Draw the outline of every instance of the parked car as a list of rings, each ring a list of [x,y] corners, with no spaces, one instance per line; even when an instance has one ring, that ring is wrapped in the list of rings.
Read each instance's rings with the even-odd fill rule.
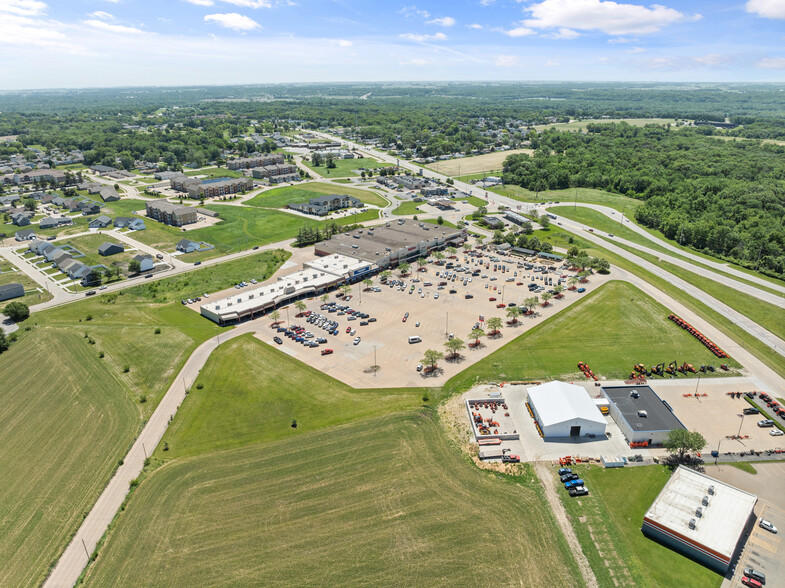
[[[494,302],[498,299],[495,297],[489,297],[489,301]]]
[[[578,486],[576,487],[569,488],[568,492],[571,497],[582,496],[590,494],[588,490],[585,486]]]
[[[574,487],[583,486],[585,482],[581,479],[574,479],[564,483],[565,488],[569,490],[570,488]]]
[[[579,293],[584,293],[586,291],[585,288],[581,287],[582,288],[578,288],[577,291]]]
[[[416,370],[417,372],[421,372],[423,368],[423,366],[421,363],[417,365]]]
[[[465,294],[464,298],[467,299],[473,299],[473,295],[469,294]]]
[[[276,344],[281,345],[283,342],[281,338],[277,336],[276,335],[273,339],[273,340]]]
[[[570,473],[566,473],[560,476],[560,482],[563,483],[573,480],[577,479],[580,477],[578,475],[571,472]]]
[[[762,420],[757,422],[757,426],[761,428],[766,428],[775,426],[774,425],[774,421],[769,419],[764,419]]]
[[[744,575],[741,579],[741,583],[745,586],[752,588],[762,588],[762,583],[755,579]]]
[[[750,408],[744,408],[743,410],[743,414],[748,415],[758,414],[760,413],[759,409],[752,407],[748,407]]]
[[[777,527],[772,523],[769,521],[762,518],[761,518],[759,522],[759,526],[765,530],[775,534],[778,533]]]
[[[96,294],[96,291],[94,290],[90,290],[85,293],[85,296],[91,296]]]
[[[558,473],[559,476],[562,476],[566,474],[571,474],[572,472],[571,468],[560,468],[557,473]]]
[[[328,355],[333,353],[335,351],[332,349],[325,349],[321,351],[321,355],[323,356]]]
[[[403,317],[402,322],[406,322],[409,316],[409,314],[410,313],[406,312]]]
[[[353,342],[353,345],[358,345],[361,341],[361,337],[356,337]]]
[[[777,429],[775,429],[769,432],[770,436],[783,436],[785,433],[782,432],[784,431]]]
[[[194,262],[194,266],[202,265],[200,264],[203,262],[199,261],[196,261],[198,262]]]
[[[743,575],[749,578],[752,578],[764,585],[766,581],[766,577],[764,573],[756,570],[750,567],[746,567],[743,571]]]

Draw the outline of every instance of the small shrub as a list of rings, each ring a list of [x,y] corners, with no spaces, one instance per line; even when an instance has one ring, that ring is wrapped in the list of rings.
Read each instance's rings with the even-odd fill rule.
[[[30,326],[26,326],[25,329],[26,332],[28,332],[32,330],[32,327]]]
[[[17,341],[18,337],[17,333],[15,332],[7,336],[7,340],[12,343]]]
[[[427,394],[423,394],[422,399],[423,402],[425,403],[429,402],[429,396]]]
[[[129,365],[125,365],[123,368],[123,373],[128,373],[130,371],[130,367]]]
[[[92,345],[95,345],[95,340],[91,338],[88,338],[88,343]]]
[[[168,451],[169,449],[169,445],[167,441],[164,441],[163,451]]]
[[[146,395],[142,395],[140,398],[140,403],[145,403],[147,402],[147,398]]]
[[[124,460],[122,459],[121,458],[118,462],[118,466],[120,466],[124,465]]]
[[[148,458],[147,457],[144,461],[143,466],[145,467],[149,466],[150,462],[150,459]]]
[[[102,359],[105,355],[103,351],[101,351],[100,353],[99,351],[98,357]]]
[[[90,314],[88,314],[85,318],[86,321],[91,321],[93,320],[93,316]]]
[[[161,328],[159,327],[157,327],[154,332],[154,334],[161,334]]]
[[[197,390],[199,390],[203,389],[203,384],[200,383],[196,385]]]
[[[291,423],[291,427],[296,429],[298,425],[296,419],[292,419]]]
[[[135,487],[139,485],[139,481],[138,478],[134,478],[136,479],[131,480],[129,484],[131,488]]]

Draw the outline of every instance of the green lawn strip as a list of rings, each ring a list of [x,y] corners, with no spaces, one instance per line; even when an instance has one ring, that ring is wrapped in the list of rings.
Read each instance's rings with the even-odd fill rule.
[[[337,179],[333,180],[333,182],[343,184],[349,184],[353,183],[350,179],[344,178],[339,178],[341,179]]]
[[[599,190],[584,188],[572,188],[561,190],[551,190],[535,193],[519,186],[507,184],[503,187],[499,186],[487,188],[488,191],[520,201],[533,203],[548,202],[561,203],[567,205],[576,201],[585,203],[602,205],[614,208],[619,211],[624,211],[626,216],[632,216],[635,209],[644,203],[643,201]]]
[[[474,196],[463,197],[457,200],[465,200],[470,204],[478,208],[480,207],[487,206],[488,203],[487,200]]]
[[[729,462],[725,462],[726,464],[748,473],[753,475],[757,474],[757,470],[754,467],[750,462],[736,462],[733,461]]]
[[[625,379],[637,362],[649,366],[674,360],[699,365],[717,363],[717,358],[693,337],[667,319],[670,311],[627,282],[610,281],[572,305],[518,337],[480,362],[455,375],[444,385],[444,392],[448,395],[470,388],[475,382],[550,379],[584,379],[577,368],[578,361],[586,362],[597,375],[610,379]],[[512,338],[518,333],[514,328],[502,328],[502,336]]]
[[[588,496],[572,498],[561,488],[559,492],[585,554],[589,560],[601,586],[615,586],[614,578],[621,584],[655,588],[680,585],[687,577],[691,588],[718,588],[724,580],[721,576],[698,563],[644,536],[641,530],[644,515],[670,476],[670,471],[661,465],[606,469],[595,466],[578,466],[577,472],[585,480],[590,492]],[[630,573],[625,583],[622,572],[625,568]],[[615,560],[623,563],[620,569],[613,565]],[[611,562],[610,566],[605,565],[606,560]]]
[[[337,186],[330,183],[318,182],[310,182],[302,184],[272,189],[261,193],[255,197],[245,202],[245,205],[272,208],[281,208],[289,204],[306,202],[311,199],[324,195],[345,194],[357,198],[366,204],[383,207],[387,204],[386,200],[375,192],[351,187]]]
[[[393,210],[393,214],[399,216],[412,215],[417,214],[422,212],[418,207],[424,203],[420,202],[415,202],[410,200],[408,201],[403,201],[397,208]]]
[[[442,222],[440,226],[450,227],[453,228],[457,228],[457,226],[449,221],[442,219]],[[438,220],[438,219],[429,218],[427,219],[421,219],[422,222],[425,222],[431,224],[439,225]]]
[[[695,266],[714,272],[719,276],[723,276],[769,292],[783,297],[783,293],[760,284],[735,276],[675,253],[637,233],[626,226],[621,225],[602,213],[591,209],[581,208],[574,209],[568,206],[559,206],[550,208],[552,212],[592,227],[604,233],[609,233],[654,250],[689,263]],[[614,239],[610,238],[598,233],[599,236],[631,251],[637,251],[619,243]],[[717,262],[722,260],[703,255],[702,257]],[[659,236],[652,231],[647,231],[654,237]]]
[[[86,585],[160,586],[170,584],[174,575],[181,585],[212,585],[219,584],[281,586],[331,585],[350,586],[388,585],[415,586],[429,585],[458,586],[492,577],[497,585],[527,585],[530,578],[543,577],[556,586],[583,586],[579,571],[529,466],[518,466],[518,476],[504,476],[478,469],[446,440],[433,410],[419,409],[309,432],[293,431],[280,440],[174,460],[153,471],[141,482],[87,575]],[[271,402],[280,402],[278,396],[308,397],[304,393],[282,387]],[[277,412],[272,412],[267,427],[278,428]],[[264,419],[265,404],[247,407],[261,413],[260,421]]]
[[[370,158],[360,158],[356,159],[334,159],[336,167],[328,170],[324,165],[318,166],[314,166],[308,161],[303,161],[303,164],[316,173],[325,178],[355,177],[360,176],[362,172],[356,171],[362,168],[369,169],[392,167],[392,163],[380,162]]]
[[[360,212],[357,208],[353,210],[357,211],[350,215],[329,220],[337,222],[340,225],[348,225],[365,222],[378,219],[380,211],[377,209],[365,210]]]
[[[701,289],[701,290],[754,321],[780,338],[785,339],[785,307],[772,304],[758,299],[748,294],[743,293],[708,278],[700,276],[673,264],[659,260],[655,256],[637,251],[624,245],[617,245],[662,268],[672,274]]]
[[[454,177],[455,181],[470,182],[473,180],[481,180],[489,176],[496,176],[501,177],[503,170],[496,170],[476,173],[470,174],[466,174]],[[484,188],[478,187],[480,189]]]
[[[230,178],[238,178],[243,177],[244,174],[238,170],[230,170],[226,168],[213,167],[204,169],[187,171],[184,172],[185,175],[190,177],[195,176],[208,176],[204,179],[213,178],[227,177]]]
[[[3,514],[0,538],[0,586],[39,586],[107,482],[117,464],[131,443],[140,423],[140,414],[124,387],[120,373],[105,359],[99,359],[97,346],[89,344],[75,328],[36,328],[25,334],[3,354],[0,363],[0,447],[0,469],[3,473],[3,487],[0,493],[0,510]]]
[[[125,251],[118,254],[107,256],[103,256],[98,253],[99,246],[106,242],[117,243],[127,249],[129,246],[124,242],[112,236],[99,233],[92,235],[84,235],[59,241],[57,246],[69,245],[73,247],[83,254],[85,257],[74,257],[79,261],[87,265],[96,265],[101,264],[111,268],[118,264],[123,270],[127,270],[127,263],[138,251]]]

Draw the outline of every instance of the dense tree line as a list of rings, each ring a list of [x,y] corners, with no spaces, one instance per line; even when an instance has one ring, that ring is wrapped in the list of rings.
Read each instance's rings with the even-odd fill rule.
[[[785,147],[754,142],[722,141],[707,137],[692,129],[675,130],[653,126],[638,128],[622,125],[591,125],[586,134],[546,131],[536,138],[537,149],[534,156],[514,155],[506,158],[504,175],[505,182],[517,184],[535,191],[576,187],[596,188],[644,200],[644,204],[637,209],[636,219],[644,225],[659,230],[669,239],[785,278]]]

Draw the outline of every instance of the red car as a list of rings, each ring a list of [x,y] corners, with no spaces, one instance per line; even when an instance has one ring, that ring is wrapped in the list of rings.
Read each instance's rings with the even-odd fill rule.
[[[742,576],[741,583],[746,586],[753,588],[762,588],[762,583],[755,579],[747,576]]]
[[[523,285],[523,282],[517,282],[516,285],[518,286]]]
[[[489,300],[490,301],[492,302],[497,300],[498,299],[494,297],[490,297]]]
[[[403,317],[402,322],[406,322],[409,316],[409,314],[407,311]]]
[[[333,353],[333,349],[325,349],[321,351],[321,355],[323,356],[328,355]]]
[[[351,326],[347,327],[345,332],[347,333],[347,334],[351,332],[351,327],[349,327]]]
[[[496,305],[497,308],[505,308],[506,306],[506,304],[502,303]]]

